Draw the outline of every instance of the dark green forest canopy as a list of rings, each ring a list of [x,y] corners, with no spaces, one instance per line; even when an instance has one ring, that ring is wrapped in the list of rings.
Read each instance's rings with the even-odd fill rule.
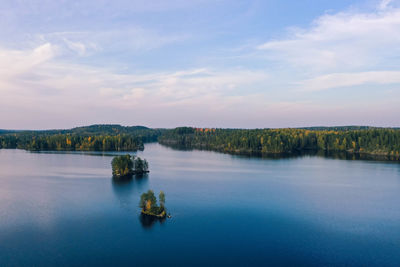
[[[365,126],[310,127],[304,128],[258,129],[223,129],[180,127],[173,129],[152,129],[142,126],[135,126],[127,127],[119,125],[93,125],[65,130],[25,131],[0,130],[0,148],[18,148],[30,150],[68,150],[107,151],[128,151],[143,150],[145,142],[154,142],[158,140],[161,144],[191,148],[206,149],[230,153],[292,153],[310,150],[327,151],[344,151],[352,153],[362,153],[374,155],[384,155],[398,158],[400,151],[400,128],[381,128]]]
[[[6,130],[0,131],[0,148],[17,148],[29,150],[61,150],[72,151],[76,150],[85,151],[128,151],[143,150],[144,146],[143,144],[147,142],[155,142],[164,130],[162,129],[152,129],[142,126],[135,126],[127,127],[119,125],[93,125],[91,126],[79,127],[67,130],[22,131],[16,131]]]
[[[147,136],[149,135],[149,132],[155,133],[164,131],[161,129],[153,129],[143,126],[123,126],[116,124],[97,124],[95,125],[77,127],[70,129],[64,129],[42,130],[4,130],[0,129],[0,134],[15,134],[38,135],[46,135],[65,134],[88,135],[112,135],[131,134]]]
[[[159,143],[167,145],[174,145],[189,148],[207,149],[217,151],[232,153],[237,153],[244,152],[249,153],[253,152],[262,153],[291,153],[309,150],[338,151],[344,151],[354,153],[363,153],[392,156],[398,158],[400,151],[400,130],[393,128],[379,128],[352,126],[350,127],[316,127],[318,130],[296,128],[276,129],[221,129],[199,128],[182,127],[167,131],[163,135],[159,137]]]
[[[340,131],[359,130],[378,129],[380,129],[376,127],[366,126],[335,126],[331,127],[319,126],[315,126],[311,127],[302,127],[298,129],[315,130],[321,131],[325,130]]]

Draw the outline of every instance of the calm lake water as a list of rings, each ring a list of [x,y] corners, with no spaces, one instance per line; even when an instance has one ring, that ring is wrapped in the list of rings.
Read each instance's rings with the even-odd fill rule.
[[[178,151],[156,144],[146,144],[145,151],[137,153],[149,161],[151,173],[146,177],[118,184],[111,179],[111,154],[91,153],[32,153],[21,150],[0,150],[0,266],[75,266],[79,265],[174,266],[219,266],[223,265],[254,266],[268,265],[325,266],[400,266],[400,164],[391,162],[355,161],[306,156],[286,159],[249,158],[204,151]],[[166,194],[166,205],[173,217],[163,222],[142,220],[138,206],[140,194],[152,188],[157,194],[162,189]]]

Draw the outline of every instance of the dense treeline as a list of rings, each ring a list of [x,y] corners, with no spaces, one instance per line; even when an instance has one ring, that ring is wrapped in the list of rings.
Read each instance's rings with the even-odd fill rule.
[[[150,129],[142,126],[126,127],[118,125],[91,125],[93,126],[82,127],[66,130],[30,131],[9,131],[0,133],[0,148],[17,148],[31,150],[63,150],[72,151],[76,150],[83,151],[128,151],[143,150],[143,143],[148,142],[157,141],[158,136],[162,133],[163,130],[155,129]]]
[[[243,152],[248,153],[292,153],[310,150],[317,151],[321,150],[326,151],[344,151],[354,153],[363,153],[399,157],[400,149],[400,130],[396,129],[376,128],[372,128],[353,130],[333,130],[329,128],[321,128],[325,130],[293,129],[254,129],[250,130],[240,129],[207,129],[199,128],[181,127],[166,132],[158,139],[161,144],[181,146],[189,148],[193,148],[206,149],[231,153],[239,153]]]
[[[322,131],[326,130],[339,131],[358,130],[365,130],[372,129],[376,129],[376,127],[366,126],[338,126],[330,127],[318,126],[315,126],[311,127],[303,127],[298,129],[315,130]]]
[[[8,135],[0,136],[0,148],[17,148],[29,150],[63,150],[72,151],[76,150],[83,151],[134,151],[143,149],[143,142],[139,137],[130,135],[102,136],[103,135],[93,136],[83,136],[67,134],[41,135],[14,134],[12,135]]]
[[[267,154],[290,153],[313,151],[344,152],[387,156],[399,158],[400,148],[400,128],[380,128],[353,126],[325,128],[321,127],[278,129],[217,129],[181,127],[170,130],[160,129],[151,129],[141,126],[126,127],[118,125],[93,125],[91,126],[74,128],[69,130],[23,131],[0,130],[0,148],[17,148],[31,150],[68,150],[97,151],[129,151],[142,150],[146,142],[158,141],[162,144],[191,148],[206,149],[231,153],[260,153]]]

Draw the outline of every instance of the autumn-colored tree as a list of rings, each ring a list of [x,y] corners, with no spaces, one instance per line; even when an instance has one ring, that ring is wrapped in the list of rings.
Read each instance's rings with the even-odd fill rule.
[[[159,217],[164,217],[168,214],[166,214],[165,201],[165,194],[161,190],[159,196],[159,200],[160,206],[157,206],[157,200],[152,190],[148,190],[148,191],[142,194],[140,200],[139,206],[142,210],[142,213],[146,215],[151,215]]]
[[[147,192],[142,194],[141,197],[139,205],[142,210],[146,212],[150,212],[153,213],[158,214],[159,208],[157,205],[157,200],[152,190],[148,190]]]
[[[133,174],[133,163],[132,159],[130,155],[120,155],[122,156],[118,156],[114,157],[111,163],[112,167],[112,173],[113,177],[125,177]]]

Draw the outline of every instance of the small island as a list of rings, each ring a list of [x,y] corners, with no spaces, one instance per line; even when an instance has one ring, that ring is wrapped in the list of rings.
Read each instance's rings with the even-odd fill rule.
[[[114,178],[125,178],[130,177],[135,174],[136,175],[142,175],[149,172],[148,161],[144,158],[143,160],[139,157],[132,156],[128,154],[127,155],[115,156],[113,159],[111,163],[112,167],[112,174]]]
[[[159,196],[159,206],[157,206],[157,200],[152,190],[148,190],[148,192],[142,194],[141,197],[139,207],[140,205],[142,215],[145,215],[160,218],[166,218],[167,216],[165,205],[165,195],[163,191],[160,191]]]

